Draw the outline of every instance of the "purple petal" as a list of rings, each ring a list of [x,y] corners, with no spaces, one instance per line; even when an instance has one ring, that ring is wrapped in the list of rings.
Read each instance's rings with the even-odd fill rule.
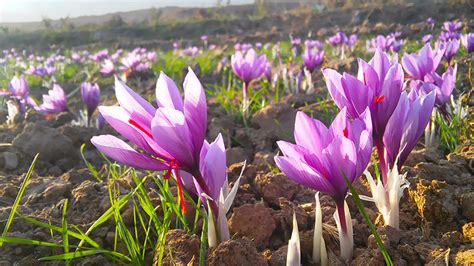
[[[171,156],[177,160],[182,167],[186,167],[191,170],[197,166],[193,152],[191,137],[191,133],[187,124],[183,113],[174,109],[162,107],[158,109],[151,123],[151,127],[153,138],[158,145],[168,152]]]
[[[127,165],[138,168],[149,170],[164,170],[168,168],[167,164],[163,162],[158,160],[142,154],[136,151],[131,147],[123,141],[114,136],[110,135],[102,135],[100,136],[96,136],[91,138],[91,142],[97,149],[116,161],[121,163]]]
[[[296,159],[282,156],[275,156],[275,163],[279,168],[286,176],[294,181],[299,183],[303,185],[328,194],[332,196],[337,195],[336,189],[332,185],[328,180],[319,173],[303,162]]]
[[[160,71],[160,75],[157,82],[156,87],[156,99],[158,107],[164,107],[176,109],[183,112],[183,101],[178,89],[173,80],[168,77],[167,75]]]
[[[184,113],[186,118],[186,122],[189,128],[190,134],[192,141],[194,149],[193,153],[195,157],[199,156],[200,151],[204,140],[207,126],[207,106],[205,93],[203,88],[200,82],[197,77],[194,73],[191,68],[188,68],[189,71],[185,79],[184,84],[185,101],[184,102]]]
[[[325,144],[324,139],[327,134],[328,130],[325,125],[321,122],[317,120],[311,118],[303,112],[299,111],[296,116],[295,123],[294,135],[296,143],[297,144],[305,148],[311,152],[316,154],[320,154],[320,151],[324,148]]]

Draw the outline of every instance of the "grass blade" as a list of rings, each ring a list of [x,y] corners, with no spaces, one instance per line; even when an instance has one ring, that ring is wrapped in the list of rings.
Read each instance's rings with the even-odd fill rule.
[[[12,223],[17,209],[19,205],[21,199],[26,189],[27,184],[32,174],[35,167],[35,165],[39,156],[39,152],[34,158],[31,165],[30,166],[21,186],[16,198],[12,207],[12,209],[4,229],[2,235],[2,239],[6,236],[10,227]],[[0,240],[0,248],[3,246],[3,242],[4,241]]]

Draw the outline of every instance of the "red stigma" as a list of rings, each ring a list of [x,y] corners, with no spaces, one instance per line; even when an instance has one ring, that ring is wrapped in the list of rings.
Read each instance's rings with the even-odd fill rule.
[[[147,135],[148,137],[153,138],[153,137],[150,132],[147,131],[135,121],[131,119],[129,119],[128,122]]]
[[[178,195],[180,202],[180,206],[182,210],[183,213],[186,213],[186,207],[184,199],[182,187],[181,183],[181,179],[179,175],[179,168],[178,161],[175,159],[173,159],[170,163],[167,171],[163,176],[164,179],[169,179],[171,176],[172,171],[174,168],[175,172],[175,178],[177,183],[178,189]]]
[[[345,129],[344,127],[343,133],[344,137],[348,138],[348,131],[347,126]]]
[[[380,103],[385,97],[384,95],[379,95],[381,96],[375,96],[374,99],[376,104]]]

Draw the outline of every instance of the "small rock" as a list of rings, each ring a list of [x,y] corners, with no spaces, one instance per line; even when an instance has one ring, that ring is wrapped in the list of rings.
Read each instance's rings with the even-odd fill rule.
[[[277,104],[271,104],[257,111],[253,116],[251,122],[254,129],[251,134],[250,139],[255,146],[257,150],[273,150],[275,140],[293,140],[294,123],[296,115],[296,110],[286,103],[279,103]]]
[[[455,197],[446,182],[440,182],[436,180],[429,181],[422,179],[408,187],[408,193],[411,200],[416,204],[419,214],[437,228],[446,231],[451,231],[456,229],[456,225],[454,219],[458,212],[457,201],[454,197]]]
[[[401,236],[401,232],[395,228],[388,225],[384,225],[384,226],[378,228],[377,231],[378,231],[380,235],[384,235],[387,236],[388,240],[389,240],[391,245],[395,247],[396,246],[397,246],[400,241]]]
[[[461,196],[461,202],[462,214],[469,220],[474,220],[474,192],[470,192],[462,195]]]
[[[257,246],[262,248],[266,246],[276,226],[275,222],[272,216],[271,209],[265,207],[263,203],[257,203],[255,204],[246,204],[234,209],[233,213],[229,221],[229,228],[232,234],[235,233],[247,237],[253,241]]]
[[[277,266],[286,265],[287,252],[288,246],[286,245],[279,248],[279,249],[272,253],[272,254],[269,261],[269,265],[272,266]]]
[[[207,261],[207,265],[226,266],[236,266],[245,265],[260,266],[264,266],[269,265],[265,259],[262,255],[258,253],[256,249],[252,244],[247,241],[243,239],[238,240],[229,240],[222,243],[217,246],[208,256]]]
[[[2,154],[4,161],[4,168],[7,170],[12,170],[17,168],[18,164],[19,163],[17,154],[14,152],[10,152],[6,151],[8,152],[3,152]]]
[[[15,147],[24,153],[32,157],[39,153],[40,155],[40,160],[51,162],[55,162],[64,158],[69,158],[75,161],[78,157],[77,150],[73,145],[72,141],[67,137],[61,134],[59,130],[52,128],[50,128],[37,124],[28,123],[25,127],[22,133],[15,138],[12,143],[14,147]]]
[[[163,260],[162,261],[162,265],[199,265],[199,253],[200,243],[199,239],[197,235],[191,235],[180,229],[174,229],[168,231],[166,235],[166,240]],[[155,257],[153,265],[158,265],[158,261],[156,257]],[[159,255],[159,252],[155,253]]]
[[[268,173],[264,175],[258,174],[255,180],[256,186],[258,191],[267,202],[276,206],[279,204],[279,198],[282,197],[291,200],[296,192],[298,191],[299,185],[285,176],[284,174],[276,174]]]

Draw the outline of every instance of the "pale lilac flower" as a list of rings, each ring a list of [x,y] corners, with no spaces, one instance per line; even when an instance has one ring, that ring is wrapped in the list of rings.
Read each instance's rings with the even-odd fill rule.
[[[294,136],[296,144],[283,141],[276,142],[284,156],[275,156],[275,162],[282,172],[289,178],[305,186],[330,195],[336,203],[336,221],[338,222],[339,236],[341,240],[341,257],[348,261],[352,256],[353,240],[350,216],[345,200],[348,189],[345,178],[353,182],[363,173],[369,163],[372,151],[372,125],[370,111],[367,107],[362,115],[350,121],[347,115],[347,110],[345,106],[336,117],[328,129],[319,121],[311,118],[302,112],[298,112],[296,118]]]
[[[409,95],[402,93],[400,100],[387,125],[383,138],[386,154],[386,163],[388,168],[394,168],[396,161],[399,171],[407,158],[411,151],[416,145],[418,141],[424,132],[424,130],[429,121],[435,101],[435,93],[432,92],[424,96],[419,96],[415,91],[411,91]]]
[[[106,59],[101,65],[101,67],[100,71],[104,76],[108,76],[113,74],[115,72],[115,68],[114,63],[110,60]]]
[[[428,42],[417,54],[410,54],[404,53],[402,60],[402,64],[405,71],[409,74],[411,79],[423,80],[426,74],[430,73],[436,70],[443,56],[445,51],[442,49],[432,49]]]
[[[27,104],[29,104],[34,103],[30,97],[29,96],[29,89],[27,81],[23,75],[19,78],[16,76],[13,77],[9,84],[8,91],[0,91],[0,97],[4,97],[7,96],[11,98],[17,102],[20,108],[20,113],[25,113]]]
[[[374,137],[375,140],[380,140],[383,135],[386,124],[397,104],[402,90],[404,78],[401,65],[395,61],[391,62],[388,56],[378,48],[373,57],[368,63],[360,59],[358,61],[359,65],[358,78],[346,73],[340,74],[334,70],[330,69],[324,69],[323,72],[330,95],[339,108],[347,107],[347,111],[350,117],[355,118],[359,117],[364,110],[369,107],[371,111]]]
[[[36,111],[47,113],[54,113],[67,111],[67,100],[66,96],[62,87],[57,84],[53,84],[53,89],[49,90],[47,95],[43,95],[43,103],[35,109],[38,110]]]
[[[324,51],[318,51],[315,49],[306,47],[306,48],[303,54],[302,53],[302,58],[305,68],[311,73],[314,71],[317,66],[321,64],[324,58]]]
[[[90,121],[93,113],[97,107],[99,103],[100,99],[100,89],[98,85],[99,84],[93,84],[86,82],[85,82],[81,84],[81,96],[84,104],[86,105],[87,109],[87,124],[90,125]]]
[[[462,43],[466,50],[470,53],[474,51],[474,33],[469,33],[461,35],[461,39]]]
[[[433,35],[431,34],[426,34],[428,35],[424,35],[422,39],[422,42],[426,44],[427,43],[431,42],[433,39]]]

